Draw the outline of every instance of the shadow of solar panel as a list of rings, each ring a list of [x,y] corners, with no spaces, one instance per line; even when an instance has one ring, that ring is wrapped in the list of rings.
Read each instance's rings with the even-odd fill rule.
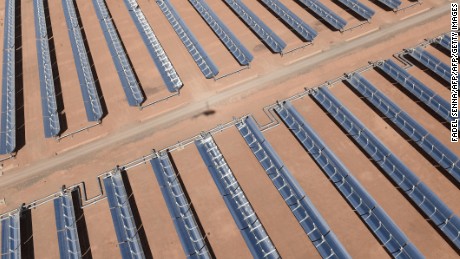
[[[45,138],[58,136],[60,132],[60,125],[57,107],[54,80],[50,55],[49,44],[49,39],[48,39],[43,0],[37,0],[33,2],[34,9],[36,40],[37,51],[40,82],[40,87],[42,107],[42,112]]]
[[[341,3],[352,10],[354,12],[364,19],[370,21],[372,17],[375,13],[375,11],[363,4],[357,0],[337,0]]]
[[[82,36],[79,22],[77,17],[73,0],[61,0],[64,8],[64,13],[67,24],[71,45],[80,85],[88,121],[99,121],[102,119],[103,113],[99,94],[96,89],[96,85],[87,54],[88,52],[85,46]]]
[[[207,4],[204,0],[189,0],[189,1],[195,9],[205,21],[238,62],[241,65],[248,66],[253,59],[252,54],[247,49],[218,17]]]
[[[300,35],[303,40],[308,41],[312,41],[317,36],[317,32],[307,24],[280,2],[277,0],[261,0],[267,8],[275,13],[287,24],[295,31]]]
[[[2,243],[1,252],[2,258],[15,259],[21,258],[21,246],[20,223],[20,211],[10,215],[1,221],[2,235]]]
[[[286,43],[278,36],[264,23],[240,0],[225,0],[228,6],[232,9],[234,13],[238,15],[243,22],[261,39],[272,52],[277,53],[281,53],[286,46]]]
[[[104,0],[92,0],[97,15],[108,46],[125,94],[130,106],[140,106],[144,99],[141,89],[128,58],[111,17],[110,16],[107,6]]]
[[[335,255],[340,258],[350,258],[347,252],[338,239],[334,236],[332,231],[306,195],[301,187],[289,171],[271,146],[259,130],[254,120],[250,117],[246,117],[236,125],[237,128],[251,150],[257,158],[278,191],[283,198],[302,227],[323,258],[332,257]],[[332,238],[325,239],[331,234]]]
[[[387,148],[369,131],[366,128],[363,132],[369,140],[368,145],[363,145],[358,142],[362,149],[369,155],[378,150],[387,155],[381,160],[376,163],[388,177],[400,188],[427,217],[435,223],[436,227],[444,233],[448,239],[450,238],[445,229],[441,228],[440,223],[444,222],[448,222],[453,215],[452,211],[422,182],[418,178],[415,174],[411,171]],[[339,110],[345,111],[346,109],[330,92],[327,88],[321,88],[313,94],[313,98],[317,100],[320,105],[327,111],[339,107],[343,107]],[[323,106],[324,100],[334,100],[334,105],[327,106]],[[349,119],[354,121],[358,125],[363,125],[353,114]],[[460,226],[454,226],[453,223],[451,228],[460,230]],[[450,240],[455,244],[456,240]]]
[[[357,213],[373,232],[389,252],[394,256],[395,253],[412,257],[422,257],[421,253],[412,245],[408,239],[383,210],[379,206],[369,194],[353,176],[337,157],[330,150],[311,127],[295,109],[290,102],[284,102],[276,107],[275,110],[285,124],[301,143],[307,151],[315,160],[319,165],[323,171],[334,184]],[[309,139],[310,145],[308,146],[304,145],[305,139]],[[406,248],[411,250],[405,251]]]
[[[390,9],[395,10],[393,11],[397,10],[398,7],[402,4],[401,0],[375,0],[377,1]]]
[[[81,258],[82,256],[78,235],[74,208],[72,198],[70,193],[62,195],[54,200],[55,215],[59,249],[61,258]]]
[[[145,257],[140,240],[129,202],[129,199],[127,195],[119,168],[115,173],[103,179],[105,189],[116,234],[122,258],[145,258]]]
[[[415,97],[425,104],[435,113],[445,120],[449,122],[453,119],[450,115],[450,106],[448,102],[443,99],[433,91],[426,86],[421,82],[411,75],[405,70],[392,61],[388,59],[379,63],[377,66],[379,68],[387,75],[397,82],[402,86]]]
[[[390,120],[419,146],[420,146],[425,153],[432,158],[443,168],[454,177],[459,184],[460,182],[460,173],[459,158],[451,151],[417,122],[381,92],[362,76],[358,74],[353,74],[346,79],[347,82],[367,99],[371,105],[377,109]]]
[[[210,135],[208,135],[194,142],[199,152],[223,198],[245,241],[250,251],[254,258],[280,258],[279,254],[258,218],[235,177],[218,147]]]
[[[323,19],[330,25],[337,30],[342,30],[346,26],[347,22],[341,17],[328,8],[318,0],[297,0],[301,3],[306,7],[312,11]]]
[[[4,37],[2,80],[2,105],[1,120],[0,143],[0,154],[8,154],[14,152],[16,148],[16,102],[15,97],[16,93],[15,78],[16,80],[15,65],[15,9],[16,7],[15,0],[6,0],[5,3]]]
[[[444,63],[430,53],[420,47],[416,47],[418,48],[408,50],[409,55],[429,69],[447,82],[450,83],[451,77],[451,71],[450,66]]]
[[[136,0],[123,0],[128,9],[132,19],[134,22],[148,50],[150,55],[156,66],[161,75],[162,79],[170,92],[177,92],[184,85],[160,43],[155,35],[153,30],[148,22]]]
[[[161,191],[171,216],[185,253],[188,258],[211,258],[207,245],[196,221],[195,216],[187,199],[177,176],[177,173],[174,169],[169,159],[168,154],[166,152],[158,154],[150,161],[157,180],[160,186]]]
[[[168,0],[157,0],[156,2],[167,19],[182,42],[205,77],[209,79],[215,77],[219,72],[217,67],[210,58],[202,47],[201,45],[193,34],[189,29],[172,5]]]

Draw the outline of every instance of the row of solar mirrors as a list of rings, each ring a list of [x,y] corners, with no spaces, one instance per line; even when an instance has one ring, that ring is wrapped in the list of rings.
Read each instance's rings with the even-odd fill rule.
[[[319,165],[323,171],[385,247],[390,255],[396,258],[422,258],[418,250],[364,188],[324,143],[289,102],[278,105],[276,111],[285,123]],[[265,138],[251,117],[246,117],[237,124],[237,128],[285,201],[300,224],[323,258],[349,258],[350,256],[284,164]],[[198,150],[239,229],[250,251],[255,258],[279,258],[280,256],[237,181],[221,152],[211,136],[205,134],[194,142]],[[183,186],[167,152],[160,152],[151,160],[151,164],[187,258],[211,258],[209,245],[199,227]],[[137,227],[129,201],[129,195],[125,189],[121,170],[118,168],[103,179],[105,189],[122,258],[144,258],[144,253]],[[83,226],[78,222],[79,196],[71,192],[63,192],[54,201],[55,214],[60,254],[61,258],[81,258],[85,251],[82,247],[78,229]],[[459,218],[451,212],[447,220],[436,217],[446,216],[436,210],[445,205],[420,182],[415,187],[421,189],[420,194],[407,194],[414,199],[418,196],[421,208],[427,207],[427,212],[444,233],[453,234],[459,230]],[[21,211],[2,220],[2,254],[8,258],[21,258],[21,227],[20,223]],[[313,97],[325,101],[324,95],[334,98],[326,89],[322,89]],[[436,201],[436,207],[431,208],[426,204]],[[458,248],[458,234],[456,239],[452,240]],[[403,164],[398,164],[399,168],[404,168]]]
[[[47,18],[49,14],[45,7],[47,0],[33,0],[36,38],[44,130],[45,138],[56,137],[61,133],[61,126],[55,86],[56,74],[49,46],[50,39]],[[14,152],[16,147],[15,60],[16,0],[6,0],[5,8],[3,80],[2,85],[2,109],[0,155]],[[88,121],[101,121],[104,115],[101,99],[88,55],[89,51],[82,35],[82,26],[74,0],[62,0],[63,7],[83,100]],[[140,106],[146,99],[109,10],[105,0],[92,0],[111,55],[128,102],[130,106]],[[136,0],[123,0],[158,70],[165,85],[170,92],[177,92],[182,88],[183,83],[160,43]],[[157,4],[206,78],[215,77],[219,72],[217,67],[175,9],[169,0],[158,0]],[[190,3],[217,36],[241,66],[248,66],[253,59],[252,55],[209,6],[204,0],[189,0]],[[281,53],[287,44],[278,36],[240,0],[224,0],[233,11],[263,42],[272,52]],[[303,41],[312,41],[317,36],[317,32],[281,3],[277,0],[262,0],[263,5],[267,8],[299,35]],[[318,1],[310,0],[303,0],[299,2],[323,19],[332,27],[339,30],[345,27],[346,21]],[[356,0],[339,0],[343,5],[367,20],[371,19],[375,12]],[[382,0],[381,3],[392,9],[397,9],[401,2],[392,0]]]
[[[283,122],[352,208],[391,256],[395,258],[423,258],[422,254],[352,174],[290,102],[285,101],[277,104],[274,109]],[[324,86],[312,92],[311,96],[355,142],[376,164],[392,183],[402,190],[402,194],[427,219],[438,232],[456,248],[460,249],[460,218],[406,166]],[[322,258],[349,258],[347,251],[287,167],[262,133],[252,117],[242,117],[235,126],[262,167],[302,228]],[[195,138],[195,145],[241,234],[254,258],[280,258],[279,253],[234,175],[223,154],[210,134],[204,133]],[[171,157],[167,151],[155,153],[150,162],[185,253],[188,258],[211,258],[211,248],[200,227],[190,201]],[[460,183],[460,170],[458,157],[361,75],[353,72],[345,79],[356,92],[368,100],[368,104],[381,112],[441,167],[455,179],[456,183]],[[121,169],[117,167],[113,172],[104,176],[103,181],[122,258],[144,258],[144,249],[138,233],[139,224],[133,216]],[[60,253],[62,258],[79,258],[82,254],[75,208],[79,209],[79,199],[72,201],[72,192],[64,192],[54,201]],[[16,258],[20,257],[21,227],[19,223],[20,213],[13,213],[2,221],[2,254]]]

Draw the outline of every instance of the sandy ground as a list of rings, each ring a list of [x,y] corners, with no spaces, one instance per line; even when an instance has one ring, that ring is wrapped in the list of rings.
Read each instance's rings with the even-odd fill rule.
[[[109,208],[108,203],[105,199],[104,201],[97,203],[96,205],[90,206],[84,209],[85,216],[87,228],[90,244],[91,253],[94,258],[106,258],[110,257],[117,258],[121,258],[119,251],[118,244],[113,224],[110,219],[111,219],[111,214]]]
[[[184,254],[181,246],[170,215],[165,203],[158,184],[150,164],[146,164],[135,168],[129,171],[129,182],[133,191],[133,196],[138,209],[151,251],[154,258],[179,258]]]
[[[243,238],[223,200],[213,180],[204,163],[200,160],[200,155],[194,145],[190,145],[189,147],[179,152],[173,154],[174,161],[180,173],[185,186],[187,186],[187,191],[193,204],[215,254],[219,258],[246,258],[250,256],[249,250],[246,246]],[[237,247],[242,249],[235,249]]]
[[[33,239],[34,247],[34,254],[35,258],[58,258],[59,254],[58,241],[56,228],[50,226],[55,226],[55,220],[54,213],[49,213],[54,211],[54,206],[53,202],[49,202],[37,208],[32,210]]]
[[[313,159],[312,160],[290,133],[288,129],[283,125],[270,130],[265,134],[267,139],[278,153],[280,157],[304,190],[306,194],[321,214],[347,250],[353,257],[366,258],[373,258],[385,256],[385,252],[372,236],[372,235],[360,221],[359,217],[354,213],[333,185],[316,165]],[[349,230],[353,227],[353,231]],[[362,249],[366,247],[369,249]]]
[[[259,217],[267,232],[280,254],[286,257],[295,258],[303,258],[316,256],[316,250],[290,210],[259,163],[250,150],[236,128],[234,127],[216,135],[215,140],[222,152],[250,202]],[[233,151],[238,149],[238,153]]]
[[[5,198],[6,204],[0,206],[0,213],[16,208],[19,204],[43,197],[65,185],[85,182],[89,198],[99,194],[96,176],[114,167],[150,153],[152,148],[160,149],[243,115],[252,113],[261,124],[269,122],[261,107],[297,93],[305,87],[312,87],[373,61],[388,58],[393,54],[446,31],[449,19],[448,15],[410,26],[410,32],[399,32],[373,42],[378,33],[434,10],[446,1],[427,0],[421,5],[396,13],[382,10],[369,0],[365,3],[377,12],[371,23],[343,33],[332,31],[294,1],[281,0],[284,4],[320,33],[314,44],[283,56],[272,54],[222,1],[208,1],[210,6],[255,56],[250,68],[217,81],[205,79],[154,1],[138,0],[142,9],[185,85],[180,95],[141,110],[128,106],[91,1],[76,1],[108,112],[101,125],[59,141],[43,138],[34,26],[32,1],[22,1],[22,41],[24,81],[25,146],[20,149],[15,159],[3,161],[0,185],[0,198]],[[452,258],[458,255],[396,189],[308,96],[293,103],[356,177],[422,252],[428,257]],[[388,255],[322,172],[284,126],[283,124],[264,133],[348,251],[357,258],[384,257]],[[215,139],[260,219],[281,255],[286,258],[314,257],[319,255],[234,127],[216,135]],[[251,255],[194,145],[172,154],[214,253],[220,258],[245,258]],[[437,169],[343,84],[339,82],[332,92],[434,191],[455,213],[460,215],[459,190]],[[149,164],[129,170],[128,176],[153,257],[161,258],[183,258],[183,250]],[[50,18],[54,36],[67,128],[62,134],[67,134],[88,125],[82,101],[61,1],[50,1]],[[169,95],[125,6],[122,1],[106,1],[146,96],[146,104]],[[93,258],[115,258],[120,256],[107,202],[103,201],[84,208]],[[172,0],[173,4],[220,70],[219,76],[241,68],[188,2]],[[382,91],[454,152],[460,154],[459,146],[448,141],[448,129],[379,74],[372,70],[363,74]],[[52,202],[33,210],[34,245],[36,258],[58,257],[58,252]],[[287,43],[286,51],[301,46],[303,42],[257,1],[245,0],[246,4]],[[449,89],[418,66],[407,70],[444,98],[449,98]],[[348,21],[348,27],[359,23],[358,19],[332,2],[321,1]],[[444,53],[428,45],[428,50],[447,64],[450,58]],[[3,35],[4,0],[0,0],[0,39]],[[206,116],[202,114],[209,109],[216,113]],[[405,0],[403,6],[412,3]]]

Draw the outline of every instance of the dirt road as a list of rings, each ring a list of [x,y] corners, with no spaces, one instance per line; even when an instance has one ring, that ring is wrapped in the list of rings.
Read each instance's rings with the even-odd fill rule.
[[[223,102],[233,97],[246,93],[250,89],[251,91],[260,90],[309,70],[318,65],[357,50],[361,47],[379,42],[400,33],[435,19],[449,12],[449,5],[446,4],[440,7],[429,10],[421,15],[417,15],[353,40],[344,43],[337,47],[330,49],[268,74],[257,77],[241,84],[216,94],[210,94],[203,96],[198,100],[168,113],[150,119],[138,125],[125,130],[120,131],[115,134],[109,135],[62,153],[54,157],[31,164],[27,167],[12,170],[1,178],[0,188],[4,188],[10,186],[34,176],[43,176],[61,168],[65,168],[71,161],[84,161],[103,149],[108,149],[121,146],[134,140],[138,140],[140,137],[148,135],[159,129],[183,119],[189,118],[205,110],[209,107]],[[226,122],[231,118],[223,118]]]

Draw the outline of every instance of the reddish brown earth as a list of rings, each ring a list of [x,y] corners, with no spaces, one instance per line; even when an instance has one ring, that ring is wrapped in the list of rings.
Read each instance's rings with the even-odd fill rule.
[[[193,204],[215,254],[217,257],[232,258],[245,258],[250,256],[250,253],[246,246],[237,226],[234,222],[230,213],[225,204],[204,163],[199,160],[200,156],[197,149],[192,145],[187,148],[173,154],[174,161],[180,173],[185,186],[187,186],[187,191]],[[234,249],[237,247],[241,249]]]
[[[315,251],[314,247],[290,210],[255,157],[250,150],[236,128],[234,127],[216,135],[215,139],[232,170],[235,176],[257,214],[261,222],[280,253],[286,257],[297,258],[302,258],[315,256]],[[238,149],[238,153],[233,151]]]

